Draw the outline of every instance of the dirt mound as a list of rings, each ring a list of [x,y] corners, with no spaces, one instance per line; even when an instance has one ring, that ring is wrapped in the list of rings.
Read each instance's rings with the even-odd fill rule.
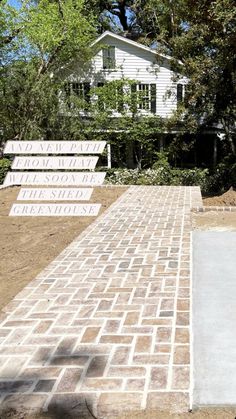
[[[236,191],[231,188],[228,191],[223,194],[219,196],[215,196],[210,198],[203,199],[204,206],[236,206]]]

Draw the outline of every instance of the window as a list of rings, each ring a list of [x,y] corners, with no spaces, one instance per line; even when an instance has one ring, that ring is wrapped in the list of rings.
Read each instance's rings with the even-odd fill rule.
[[[109,46],[102,49],[103,55],[103,69],[115,69],[115,64],[116,66],[115,59],[115,47],[113,46]]]
[[[66,96],[69,97],[73,94],[77,96],[82,100],[84,100],[87,102],[91,101],[90,100],[90,95],[89,97],[90,89],[90,84],[88,83],[68,82],[70,83],[66,83],[64,87],[65,89]]]
[[[183,84],[178,83],[177,86],[177,104],[179,104],[183,102],[184,94],[183,90],[184,90],[183,88]]]
[[[90,100],[89,91],[90,93],[90,84],[88,83],[82,83],[72,82],[71,85],[72,93],[79,97],[79,99],[83,100],[87,102],[91,101]]]
[[[89,83],[69,82],[65,84],[65,91],[67,100],[67,104],[70,109],[76,104],[73,104],[71,100],[71,96],[74,95],[78,97],[81,101],[83,101],[88,104],[90,101],[90,85]],[[85,107],[85,111],[86,109],[86,105]]]
[[[156,114],[156,84],[139,84],[137,85],[132,85],[131,89],[132,95],[133,109],[134,107],[134,102],[137,101],[138,105],[138,109],[143,110],[150,111],[154,114]]]
[[[147,84],[139,84],[138,87],[139,93],[139,97],[140,99],[138,108],[144,110],[149,110],[150,99],[149,98],[149,85]]]

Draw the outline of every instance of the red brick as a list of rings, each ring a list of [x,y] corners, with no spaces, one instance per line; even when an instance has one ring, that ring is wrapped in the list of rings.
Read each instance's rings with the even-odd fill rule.
[[[122,386],[122,382],[124,382],[120,379],[96,378],[85,378],[82,385],[81,390],[84,391],[107,391],[120,390]]]
[[[119,346],[116,350],[115,348],[115,352],[112,358],[111,363],[113,365],[123,365],[128,363],[128,360],[130,351],[130,347],[125,347]]]
[[[153,392],[148,393],[147,401],[147,405],[146,410],[152,410],[165,411],[170,414],[174,413],[178,413],[187,414],[186,412],[188,411],[190,405],[189,394],[185,393],[165,392],[151,391]]]
[[[87,327],[81,340],[82,343],[95,342],[100,331],[100,328],[98,327]]]
[[[152,337],[150,336],[138,336],[137,339],[135,348],[135,352],[149,352],[152,342]]]
[[[80,368],[67,368],[63,374],[63,375],[57,387],[56,391],[59,392],[65,393],[66,392],[71,392],[75,391],[77,385],[79,381],[83,370]]]
[[[140,313],[136,312],[129,312],[128,314],[127,312],[126,318],[124,324],[125,325],[134,325],[138,323],[139,319]]]
[[[167,343],[171,341],[171,335],[172,331],[171,328],[170,328],[161,327],[157,329],[156,342],[159,343],[159,342],[163,342]]]
[[[121,344],[131,344],[133,339],[133,336],[119,335],[103,335],[100,340],[101,343]]]
[[[129,367],[125,367],[119,366],[121,367],[110,367],[108,374],[108,376],[115,377],[125,377],[129,378],[134,377],[142,377],[146,375],[146,369],[142,367],[137,367],[133,366]]]
[[[160,364],[163,365],[167,365],[169,362],[169,358],[170,358],[168,354],[147,354],[149,355],[144,354],[136,355],[133,358],[133,363],[137,365],[144,365],[151,364],[156,365]]]
[[[190,364],[190,349],[189,345],[183,345],[185,346],[178,345],[176,346],[175,347],[174,354],[174,358],[173,363],[176,364]]]
[[[141,393],[123,393],[125,392],[118,393],[112,392],[114,393],[104,393],[100,396],[98,404],[98,417],[109,417],[114,418],[119,416],[123,412],[140,410],[141,407],[142,395]]]
[[[188,390],[190,385],[190,374],[189,367],[185,366],[175,366],[174,365],[173,370],[172,389],[179,390]]]
[[[178,327],[175,332],[175,343],[189,343],[190,339],[189,334],[189,330],[188,328],[184,328]]]
[[[108,357],[104,356],[95,356],[91,361],[87,370],[86,375],[88,377],[102,377],[107,363]]]
[[[151,375],[150,384],[149,388],[152,390],[162,390],[166,389],[167,385],[168,372],[168,368],[166,367],[153,367],[151,371]]]

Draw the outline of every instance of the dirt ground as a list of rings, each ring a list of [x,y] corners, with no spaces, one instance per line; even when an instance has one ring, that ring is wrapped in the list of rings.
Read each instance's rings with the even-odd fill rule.
[[[236,419],[236,409],[222,409],[208,408],[206,409],[199,409],[195,411],[178,414],[170,414],[166,412],[157,411],[149,412],[140,412],[136,414],[134,413],[125,415],[116,419]]]
[[[221,195],[203,199],[204,206],[236,206],[236,191],[231,188],[228,191]]]
[[[236,231],[236,212],[216,211],[214,209],[211,211],[196,213],[192,213],[192,225],[194,230],[204,230],[227,231]],[[236,191],[230,189],[230,190],[221,195],[203,199],[203,204],[208,207],[215,206],[236,206]]]
[[[30,281],[38,274],[68,245],[97,217],[10,217],[8,216],[11,205],[15,202],[20,188],[18,187],[10,187],[5,189],[0,190],[0,293],[0,310]],[[125,187],[109,187],[99,187],[95,188],[89,203],[101,203],[102,205],[99,215],[111,205],[127,188]]]
[[[236,419],[236,408],[229,409],[225,408],[220,409],[212,408],[202,408],[192,412],[188,412],[179,414],[171,414],[166,412],[154,410],[154,411],[131,412],[121,416],[117,417],[112,417],[109,419]],[[89,413],[85,416],[75,417],[69,416],[68,414],[64,415],[59,412],[55,413],[52,415],[46,413],[44,414],[26,414],[17,412],[14,410],[9,410],[3,417],[0,413],[0,419],[65,419],[102,419],[101,417],[97,418]]]
[[[203,230],[224,231],[236,231],[236,212],[229,212],[221,211],[223,212],[211,211],[196,213],[192,213],[192,226],[193,230]]]

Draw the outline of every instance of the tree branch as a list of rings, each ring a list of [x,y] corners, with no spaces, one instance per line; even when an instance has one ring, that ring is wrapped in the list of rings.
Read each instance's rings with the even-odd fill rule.
[[[11,43],[12,40],[18,35],[21,30],[20,28],[16,29],[12,32],[13,33],[9,35],[4,37],[0,40],[0,45],[3,46],[7,45],[7,44]]]

